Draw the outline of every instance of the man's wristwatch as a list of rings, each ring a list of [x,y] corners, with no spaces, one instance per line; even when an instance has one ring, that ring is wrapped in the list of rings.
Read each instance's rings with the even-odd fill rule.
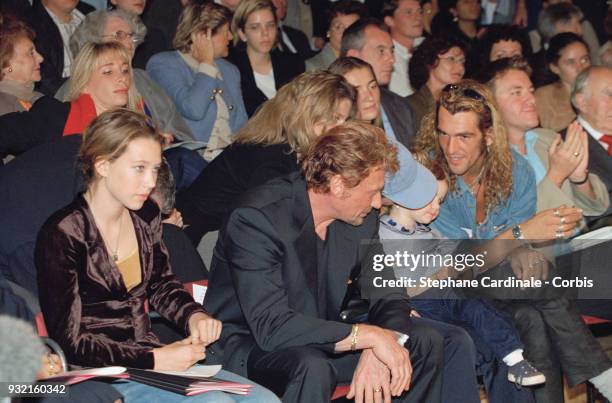
[[[523,240],[524,238],[520,225],[517,224],[517,225],[512,228],[512,234],[515,239]]]

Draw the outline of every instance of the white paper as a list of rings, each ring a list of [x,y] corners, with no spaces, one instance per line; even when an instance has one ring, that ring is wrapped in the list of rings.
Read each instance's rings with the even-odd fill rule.
[[[126,370],[126,367],[116,366],[112,366],[110,367],[94,368],[81,370],[77,370],[65,372],[57,375],[45,378],[45,382],[46,381],[56,378],[78,377],[83,376],[110,376],[123,374]]]
[[[194,301],[200,304],[204,304],[203,303],[207,289],[207,286],[197,285],[199,284],[193,284],[192,287]]]
[[[185,371],[153,371],[155,372],[172,375],[184,376],[195,377],[212,377],[216,375],[220,371],[222,367],[221,365],[196,365]]]

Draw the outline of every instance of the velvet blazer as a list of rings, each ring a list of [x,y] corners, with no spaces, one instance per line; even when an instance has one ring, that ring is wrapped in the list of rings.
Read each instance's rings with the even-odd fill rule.
[[[140,210],[130,212],[139,247],[142,282],[130,291],[126,289],[120,272],[107,252],[103,239],[85,199],[80,193],[72,203],[52,215],[39,232],[35,251],[40,303],[49,335],[59,343],[71,364],[96,367],[114,365],[151,369],[154,365],[153,349],[162,345],[153,333],[144,302],[148,300],[151,308],[188,333],[188,317],[197,312],[204,312],[201,306],[195,303],[190,295],[175,278],[170,267],[167,251],[162,241],[161,218],[158,207],[148,199]]]

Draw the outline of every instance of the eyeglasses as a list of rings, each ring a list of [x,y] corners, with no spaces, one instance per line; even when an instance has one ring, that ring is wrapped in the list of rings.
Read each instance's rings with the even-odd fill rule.
[[[438,56],[439,59],[443,60],[447,60],[453,64],[458,64],[465,65],[466,61],[465,57],[458,57],[452,56],[444,57]]]
[[[132,41],[133,43],[137,43],[140,39],[132,32],[127,32],[120,30],[118,31],[117,31],[113,34],[107,35],[103,35],[103,37],[106,37],[114,39],[120,41],[124,41],[128,39]]]

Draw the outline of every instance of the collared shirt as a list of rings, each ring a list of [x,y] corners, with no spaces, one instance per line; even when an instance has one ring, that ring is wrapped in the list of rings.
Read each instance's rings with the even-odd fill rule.
[[[412,55],[405,46],[394,40],[393,40],[395,56],[395,61],[389,85],[389,90],[401,96],[406,96],[411,95],[414,91],[410,84],[409,80],[408,71],[409,61]],[[423,41],[425,37],[419,37],[414,40],[413,49],[420,45]]]
[[[521,154],[517,146],[511,143],[511,147],[524,158],[525,158],[534,171],[536,180],[536,184],[539,184],[542,179],[546,176],[547,172],[543,164],[535,150],[535,144],[538,139],[538,134],[531,130],[526,132],[524,138],[526,149],[526,155]]]
[[[577,120],[587,133],[596,140],[600,143],[605,150],[608,150],[608,144],[600,141],[600,138],[605,134],[601,132],[592,127],[582,116],[578,116]]]
[[[392,141],[393,143],[397,143],[398,141],[388,117],[382,105],[380,106],[381,118],[384,130],[388,140]]]
[[[512,189],[507,199],[487,213],[485,220],[481,223],[477,223],[476,216],[476,200],[461,177],[456,177],[457,190],[451,190],[440,208],[440,215],[432,224],[433,228],[439,230],[442,234],[450,239],[492,239],[512,227],[525,221],[533,216],[536,212],[537,192],[534,172],[528,162],[516,152],[512,150]]]
[[[46,10],[58,28],[62,39],[64,51],[64,63],[62,77],[70,77],[71,69],[71,65],[73,60],[73,56],[69,44],[70,38],[78,26],[81,24],[85,17],[80,11],[75,8],[71,13],[71,20],[67,23],[62,22],[58,17],[45,7]]]
[[[291,40],[283,28],[282,22],[279,22],[278,26],[282,39],[279,43],[280,48],[284,51],[283,46],[286,46],[289,51],[294,54],[298,53],[295,47],[291,41]]]

